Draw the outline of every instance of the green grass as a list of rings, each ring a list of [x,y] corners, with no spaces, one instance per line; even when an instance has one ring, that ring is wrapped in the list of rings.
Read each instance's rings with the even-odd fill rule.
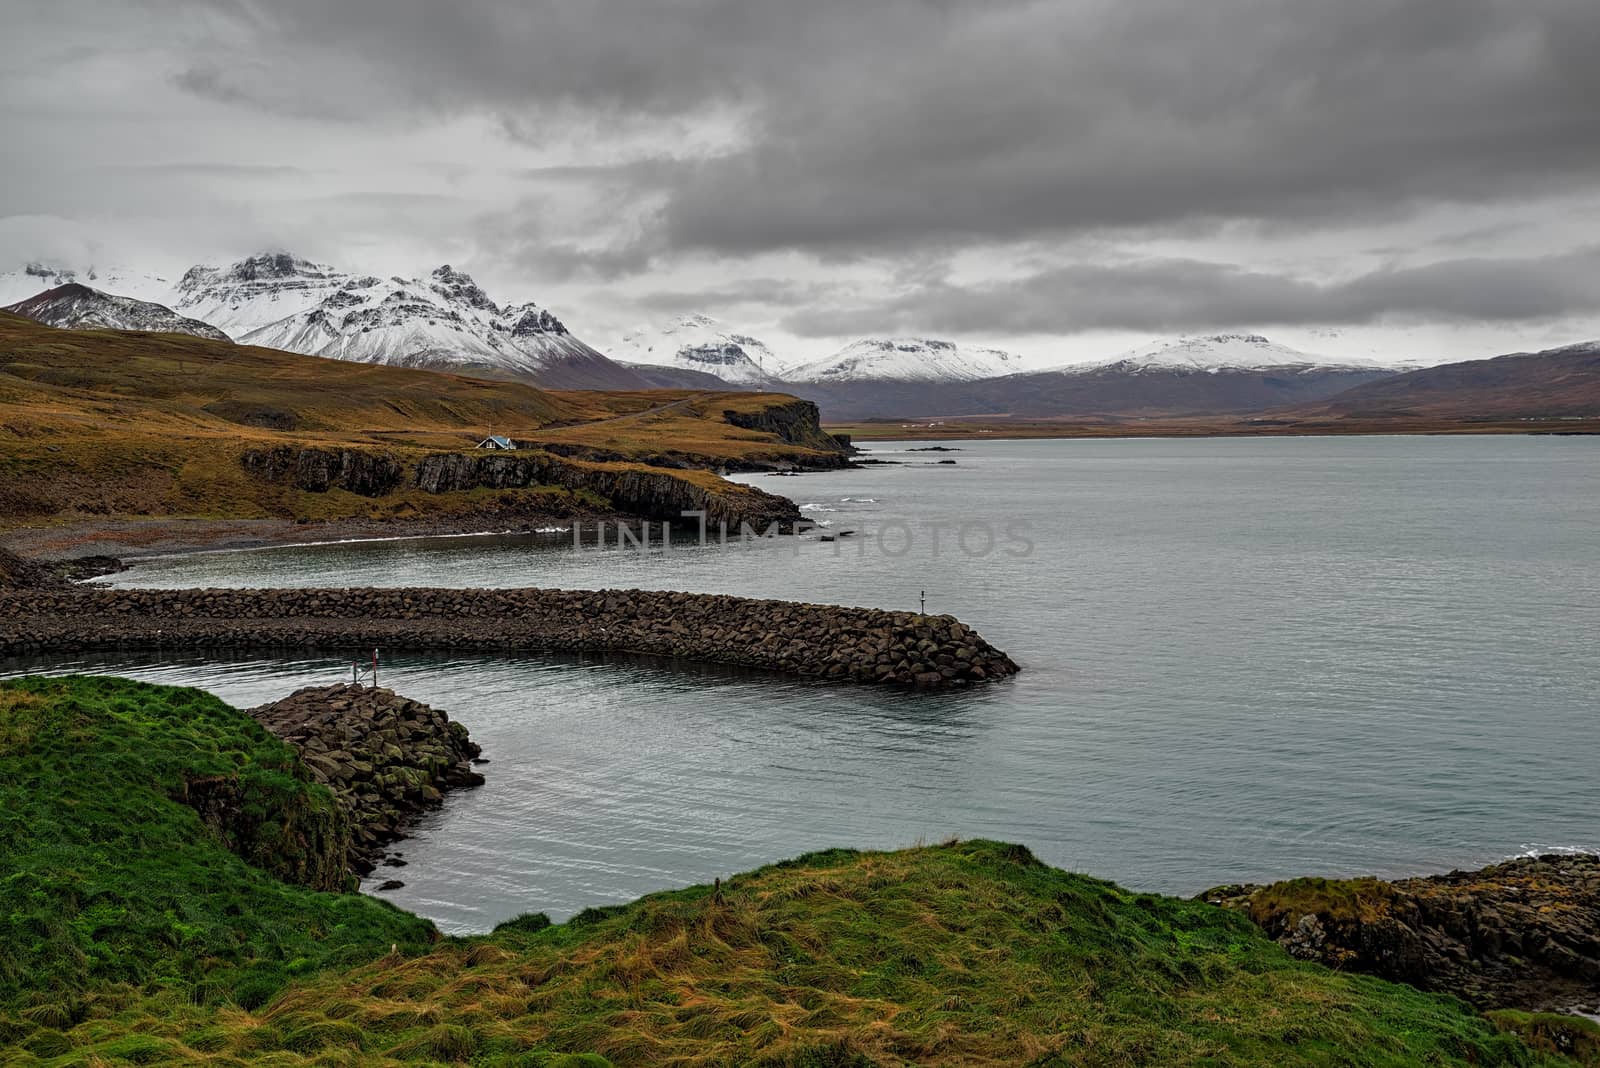
[[[188,774],[262,776],[268,795],[312,805],[283,750],[241,715],[198,692],[82,678],[5,685],[0,756],[8,807],[4,901],[12,1009],[0,1011],[0,1064],[389,1065],[393,1064],[858,1066],[903,1064],[1085,1066],[1560,1066],[1561,1034],[1476,1015],[1462,1002],[1294,961],[1242,916],[1198,902],[1137,893],[1040,864],[1023,847],[980,841],[878,853],[834,849],[703,886],[658,894],[552,925],[532,912],[483,937],[424,944],[426,925],[370,900],[291,888],[222,850],[168,794]],[[283,981],[293,980],[273,999],[227,997]],[[1517,1031],[1537,1035],[1537,1051]]]
[[[306,781],[295,754],[247,717],[202,691],[151,686],[118,679],[26,679],[0,685],[0,1005],[55,1024],[81,1015],[85,998],[114,987],[126,991],[175,990],[190,1000],[260,1004],[295,975],[372,958],[396,942],[415,949],[435,937],[430,924],[378,901],[350,893],[317,892],[286,882],[235,854],[190,806],[176,799],[190,783],[207,780],[227,784],[241,815],[231,834],[233,849],[283,873],[319,881],[342,880],[342,853],[335,872],[317,850],[340,846],[340,817],[327,790]]]

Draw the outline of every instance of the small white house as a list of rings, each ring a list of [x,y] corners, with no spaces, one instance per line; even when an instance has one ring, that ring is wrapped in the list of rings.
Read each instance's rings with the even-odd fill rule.
[[[499,435],[490,435],[478,444],[477,448],[484,449],[514,451],[516,447],[515,443],[507,437]]]

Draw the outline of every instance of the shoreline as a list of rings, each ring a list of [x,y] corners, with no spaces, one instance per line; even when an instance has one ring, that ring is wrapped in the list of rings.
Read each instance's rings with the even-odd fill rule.
[[[1388,425],[1381,421],[1361,422],[1345,426],[1329,423],[1257,425],[1208,419],[1164,419],[1141,423],[1099,423],[1064,420],[999,420],[988,422],[975,418],[957,418],[930,423],[866,422],[825,423],[824,430],[848,435],[857,446],[907,441],[1062,440],[1255,438],[1433,437],[1508,436],[1600,436],[1600,419],[1530,423],[1519,420],[1480,422],[1420,421],[1414,424]]]
[[[597,512],[580,515],[527,516],[496,520],[482,515],[404,519],[329,520],[306,523],[285,519],[198,519],[168,518],[84,521],[62,526],[17,528],[0,533],[0,548],[39,563],[56,564],[88,556],[107,556],[130,562],[180,555],[343,544],[371,543],[441,537],[463,537],[542,533],[558,527],[561,533],[570,533],[573,523],[614,522],[639,523],[641,518],[616,512]]]

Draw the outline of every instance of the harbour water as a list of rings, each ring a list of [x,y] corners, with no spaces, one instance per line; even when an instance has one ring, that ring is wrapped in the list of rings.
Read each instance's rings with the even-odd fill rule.
[[[1193,893],[1218,882],[1363,872],[1390,875],[1474,866],[1533,849],[1600,848],[1600,764],[1593,760],[1600,681],[1600,440],[1562,437],[1384,438],[978,442],[944,454],[880,445],[874,453],[899,465],[751,482],[794,499],[841,540],[779,538],[637,549],[575,550],[566,535],[487,536],[200,554],[147,561],[114,579],[120,585],[448,585],[666,588],[914,609],[957,614],[1023,665],[1018,678],[964,692],[924,696],[629,659],[386,657],[383,683],[451,711],[485,748],[487,786],[452,798],[401,847],[408,865],[375,874],[407,883],[390,897],[456,931],[479,931],[522,911],[571,912],[833,846],[894,847],[956,835],[1023,841],[1045,861],[1158,892]],[[203,686],[242,706],[347,676],[349,659],[161,659],[130,653],[70,661],[0,662],[0,672],[89,669]]]

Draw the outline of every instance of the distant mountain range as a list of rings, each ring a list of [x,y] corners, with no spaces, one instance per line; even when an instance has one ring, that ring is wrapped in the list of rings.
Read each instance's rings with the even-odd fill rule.
[[[1023,361],[1018,355],[995,349],[962,346],[951,341],[917,338],[869,339],[854,342],[834,356],[797,367],[784,376],[787,382],[823,384],[889,382],[964,383],[1002,376],[1021,370]]]
[[[1342,393],[1319,404],[1301,406],[1289,414],[1302,420],[1322,417],[1349,420],[1444,420],[1465,422],[1520,420],[1555,421],[1600,419],[1600,340],[1548,350],[1440,365],[1369,383]]]
[[[720,322],[702,314],[681,315],[656,328],[640,328],[628,333],[613,351],[612,357],[648,377],[696,386],[704,385],[704,376],[710,376],[721,386],[769,388],[778,383],[779,360],[765,344],[750,336],[725,329]]]
[[[497,304],[468,276],[445,265],[418,279],[354,275],[279,252],[250,257],[226,267],[194,266],[175,284],[129,272],[83,272],[101,287],[115,284],[179,317],[207,322],[242,343],[350,361],[449,370],[529,381],[549,388],[644,389],[651,383],[573,336],[555,315],[531,302]],[[0,278],[0,295],[30,283],[77,284],[78,272],[31,265]],[[151,329],[134,315],[117,325],[129,329]]]
[[[905,337],[859,339],[831,357],[806,363],[786,360],[758,338],[702,314],[690,314],[629,332],[608,356],[573,335],[551,311],[531,302],[498,304],[465,273],[444,265],[417,279],[351,274],[282,253],[267,253],[223,267],[197,265],[175,281],[119,268],[78,272],[33,264],[0,276],[0,302],[17,301],[8,309],[53,326],[180,332],[350,361],[448,370],[531,382],[548,388],[754,390],[784,391],[817,402],[830,420],[959,417],[1050,419],[1239,415],[1285,410],[1334,416],[1403,412],[1457,418],[1521,412],[1595,414],[1596,345],[1420,370],[1300,352],[1256,334],[1221,334],[1168,340],[1092,362],[1028,371],[1017,354],[940,339]]]

